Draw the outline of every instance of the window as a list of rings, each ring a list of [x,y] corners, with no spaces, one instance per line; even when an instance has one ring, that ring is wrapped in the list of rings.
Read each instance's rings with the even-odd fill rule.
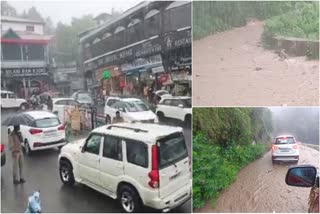
[[[167,99],[168,100],[164,100],[163,103],[165,105],[171,105],[171,100]]]
[[[7,94],[3,93],[1,93],[1,98],[7,98]]]
[[[105,136],[104,139],[103,156],[103,157],[110,158],[116,160],[122,161],[122,140],[119,138],[112,136]]]
[[[148,147],[145,143],[131,140],[126,140],[127,157],[127,161],[130,163],[146,168],[148,167]]]
[[[107,106],[111,106],[116,103],[120,101],[116,99],[109,99],[107,103]]]
[[[67,103],[67,105],[73,106],[77,106],[78,104],[76,101],[72,100],[68,100]]]
[[[34,26],[30,25],[29,25],[27,26],[26,27],[26,31],[33,32],[34,32]]]
[[[180,101],[182,100],[174,99],[176,100],[172,100],[171,103],[172,106],[176,106],[176,107],[180,104],[184,104]]]
[[[35,121],[36,125],[36,127],[41,128],[45,128],[58,126],[60,123],[58,119],[59,118],[46,118],[44,119],[40,119]]]
[[[92,134],[87,141],[85,148],[85,151],[89,153],[93,153],[94,154],[99,155],[100,145],[102,136],[101,135],[93,134]]]
[[[16,99],[16,95],[14,94],[8,94],[8,98],[14,99],[15,97]]]
[[[62,100],[58,101],[54,104],[57,105],[66,105],[67,103],[67,101],[65,100]]]

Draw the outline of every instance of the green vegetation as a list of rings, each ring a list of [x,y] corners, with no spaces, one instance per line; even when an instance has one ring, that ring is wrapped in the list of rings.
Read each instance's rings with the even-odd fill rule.
[[[265,152],[269,146],[270,138],[269,134],[272,132],[273,127],[272,123],[271,112],[265,108],[193,108],[193,189],[193,204],[194,208],[199,208],[203,206],[207,200],[212,199],[214,203],[220,192],[225,189],[236,180],[236,177],[241,168],[254,160]],[[254,140],[257,144],[251,144]]]

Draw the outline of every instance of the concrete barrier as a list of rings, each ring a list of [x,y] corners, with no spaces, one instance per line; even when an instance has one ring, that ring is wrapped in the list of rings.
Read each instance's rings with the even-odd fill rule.
[[[276,36],[278,37],[274,37],[274,42],[275,48],[280,49],[284,49],[287,54],[291,56],[304,56],[309,55],[314,56],[313,59],[316,56],[319,56],[319,41],[317,40],[313,40],[297,38]]]

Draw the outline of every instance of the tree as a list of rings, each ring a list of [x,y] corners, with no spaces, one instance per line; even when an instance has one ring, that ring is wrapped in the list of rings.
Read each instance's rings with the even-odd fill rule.
[[[37,10],[35,7],[32,7],[28,10],[27,17],[29,19],[41,21],[44,21],[43,17],[41,15]]]
[[[49,34],[54,34],[55,30],[53,23],[50,17],[48,17],[45,19],[45,23],[44,30],[45,34],[51,35]]]
[[[16,9],[10,5],[7,1],[1,1],[1,16],[16,16],[17,14]]]

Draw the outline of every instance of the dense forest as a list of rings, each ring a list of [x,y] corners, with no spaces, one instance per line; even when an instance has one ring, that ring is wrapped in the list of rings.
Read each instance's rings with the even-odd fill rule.
[[[266,20],[266,23],[263,36],[263,41],[270,44],[270,37],[277,35],[302,38],[319,39],[319,2],[307,2],[285,1],[258,1],[252,2],[212,1],[207,1],[205,2],[193,2],[193,38],[196,40],[217,32],[221,32],[232,28],[246,25],[248,20],[253,19]]]
[[[273,130],[273,125],[272,114],[270,110],[266,108],[194,108],[193,111],[193,204],[194,208],[199,208],[203,206],[208,199],[215,199],[221,191],[228,187],[231,183],[235,181],[238,172],[243,167],[264,153],[269,148],[271,140],[270,136]]]

